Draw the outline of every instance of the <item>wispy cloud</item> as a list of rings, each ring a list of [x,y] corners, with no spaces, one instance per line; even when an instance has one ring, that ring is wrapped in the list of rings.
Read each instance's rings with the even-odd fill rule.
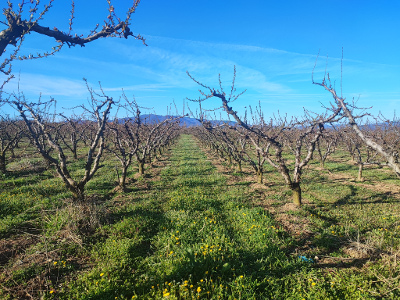
[[[138,84],[140,85],[135,85],[116,87],[106,87],[102,89],[106,92],[110,91],[111,92],[134,91],[132,92],[139,91],[146,91],[161,92],[175,87],[175,86],[167,84]]]
[[[5,91],[10,93],[15,92],[19,89],[23,92],[28,95],[34,95],[57,96],[61,95],[63,96],[78,97],[82,97],[83,95],[87,95],[87,89],[83,81],[73,80],[65,78],[37,74],[25,73],[21,73],[18,78],[11,81],[5,86]]]

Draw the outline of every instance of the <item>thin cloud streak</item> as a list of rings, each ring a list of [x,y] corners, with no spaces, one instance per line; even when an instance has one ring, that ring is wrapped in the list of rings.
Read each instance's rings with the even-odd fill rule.
[[[27,95],[34,95],[57,96],[61,95],[68,97],[81,97],[88,93],[87,89],[83,81],[72,80],[65,78],[56,77],[37,74],[25,73],[20,73],[18,80],[13,80],[5,86],[5,91],[9,93],[17,92],[19,88]]]
[[[175,87],[174,85],[164,84],[140,84],[138,85],[124,86],[118,87],[112,88],[114,87],[105,87],[102,89],[106,92],[110,91],[111,92],[134,91],[132,92],[139,91],[149,91],[160,92],[164,91],[168,89],[171,89]]]

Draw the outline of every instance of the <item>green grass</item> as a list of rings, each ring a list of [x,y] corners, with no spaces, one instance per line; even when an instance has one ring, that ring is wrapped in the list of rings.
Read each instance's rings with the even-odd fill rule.
[[[384,299],[398,299],[400,295],[398,287],[400,270],[395,254],[400,249],[399,200],[390,196],[367,188],[355,182],[344,184],[328,180],[329,173],[311,168],[304,173],[303,192],[307,203],[300,209],[285,211],[286,216],[292,223],[307,224],[307,231],[295,236],[294,231],[286,230],[276,218],[278,214],[269,212],[265,207],[268,202],[272,211],[282,209],[291,202],[290,193],[281,182],[280,175],[267,168],[265,179],[267,183],[274,183],[269,189],[260,191],[254,189],[246,176],[240,173],[220,174],[191,135],[183,135],[162,159],[163,167],[150,170],[147,176],[129,184],[130,191],[125,194],[110,193],[116,183],[115,160],[107,157],[97,175],[87,186],[87,193],[93,201],[91,205],[81,208],[74,207],[68,200],[70,194],[50,171],[30,172],[23,176],[8,175],[1,183],[3,189],[0,195],[0,234],[9,245],[28,234],[24,228],[29,225],[36,228],[36,241],[18,250],[22,255],[15,255],[1,265],[0,282],[0,297],[7,299],[20,299],[26,290],[37,298],[50,299]],[[367,251],[367,257],[353,258],[347,251],[352,244]],[[335,162],[328,166],[348,172],[347,164]],[[79,161],[71,163],[74,174],[79,175]],[[131,177],[135,172],[135,167],[130,170]]]
[[[250,207],[240,189],[226,190],[226,178],[219,174],[189,137],[183,137],[172,153],[170,165],[162,171],[160,181],[154,183],[154,194],[138,203],[129,203],[124,209],[124,217],[118,222],[109,227],[109,236],[105,242],[93,251],[98,263],[95,268],[81,277],[66,289],[66,294],[73,298],[80,295],[81,299],[113,299],[117,298],[130,299],[134,296],[140,299],[162,299],[166,297],[171,299],[210,298],[246,298],[268,296],[268,280],[276,280],[304,265],[297,260],[285,255],[286,237],[274,227],[275,223],[265,210]]]

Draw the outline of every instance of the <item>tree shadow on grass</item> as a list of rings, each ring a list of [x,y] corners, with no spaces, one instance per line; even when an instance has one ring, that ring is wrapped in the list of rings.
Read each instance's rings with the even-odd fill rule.
[[[0,181],[0,190],[6,189],[9,188],[16,188],[32,184],[36,184],[40,181],[41,181],[54,178],[55,177],[49,174],[43,174],[43,172],[47,170],[45,169],[40,173],[24,172],[26,171],[18,172],[8,172],[6,176],[4,181]],[[34,177],[31,175],[35,175],[40,177]]]
[[[329,164],[326,165],[329,166],[329,171],[333,172],[331,173],[342,172],[348,172],[352,170],[356,170],[356,166],[349,164],[345,164],[335,165],[333,166]]]
[[[354,202],[354,200],[353,200],[358,191],[358,188],[352,185],[347,185],[350,191],[350,193],[349,193],[343,197],[334,202],[333,205],[337,206],[342,205],[347,205]]]
[[[235,186],[239,187],[243,187],[243,186],[247,187],[255,183],[256,182],[250,181],[237,181],[239,182],[230,183],[232,184],[227,184],[227,186],[231,187],[235,187]]]
[[[371,194],[364,197],[361,189],[353,185],[346,185],[350,189],[350,193],[339,199],[332,204],[333,206],[354,205],[376,204],[379,203],[396,203],[400,202],[400,200],[393,198],[391,192],[379,192]]]

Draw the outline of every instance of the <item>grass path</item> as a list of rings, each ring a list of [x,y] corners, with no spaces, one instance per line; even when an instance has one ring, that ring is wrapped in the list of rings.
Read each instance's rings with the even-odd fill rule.
[[[190,136],[183,136],[173,150],[170,160],[170,165],[163,169],[160,181],[154,183],[152,196],[130,204],[123,208],[121,220],[108,229],[109,237],[94,253],[98,260],[98,266],[69,287],[69,291],[75,291],[75,295],[68,293],[72,298],[78,295],[82,299],[172,299],[258,299],[273,298],[277,290],[268,288],[268,286],[299,267],[299,263],[287,258],[282,248],[286,247],[290,244],[275,227],[272,219],[262,208],[250,208],[239,188],[228,188],[224,177],[217,172]]]

